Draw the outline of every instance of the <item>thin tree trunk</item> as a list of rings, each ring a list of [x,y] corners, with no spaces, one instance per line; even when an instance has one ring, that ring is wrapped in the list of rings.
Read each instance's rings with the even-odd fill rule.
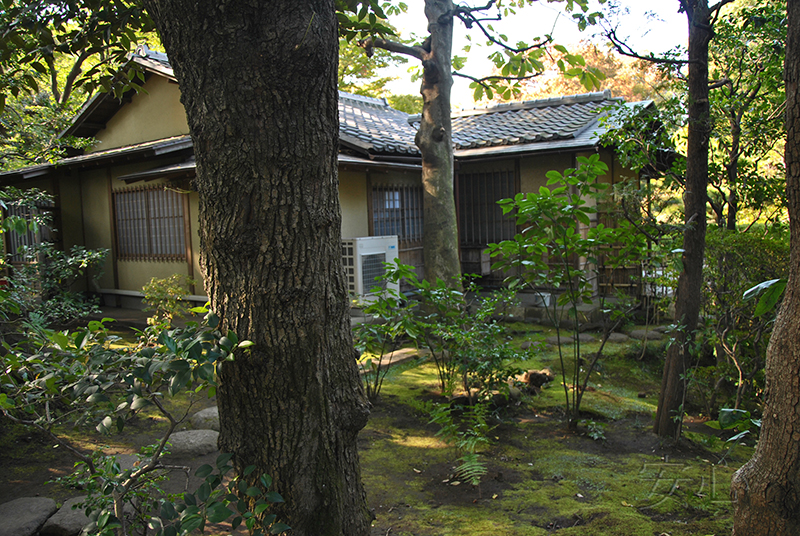
[[[761,435],[753,458],[733,475],[731,493],[735,507],[733,536],[779,536],[800,534],[800,346],[797,341],[800,330],[800,103],[798,83],[800,79],[800,3],[788,1],[788,34],[785,63],[786,97],[786,132],[785,159],[787,174],[787,193],[791,238],[789,278],[780,312],[777,318],[767,351],[765,402],[763,413]]]
[[[689,27],[688,115],[689,119],[688,132],[684,204],[686,228],[684,232],[682,260],[683,268],[680,274],[676,296],[676,321],[678,328],[675,338],[667,353],[654,429],[655,433],[663,437],[679,438],[681,430],[686,377],[690,347],[699,317],[700,301],[706,230],[706,209],[708,173],[708,154],[710,127],[708,77],[708,48],[711,37],[710,16],[707,0],[693,0],[685,3]]]
[[[355,437],[367,421],[368,411],[356,370],[341,261],[337,166],[338,126],[336,79],[337,57],[337,26],[333,0],[235,0],[207,2],[188,0],[145,0],[157,25],[178,78],[195,149],[200,207],[201,263],[212,308],[222,317],[222,327],[256,343],[251,352],[240,352],[221,368],[218,401],[220,412],[220,450],[233,453],[237,471],[253,464],[258,468],[248,479],[253,481],[262,473],[268,473],[287,502],[271,510],[298,535],[366,536],[370,524],[359,467]]]
[[[422,180],[424,192],[424,224],[423,245],[426,279],[431,282],[441,279],[451,286],[460,286],[460,266],[458,252],[458,239],[454,192],[453,154],[450,100],[453,81],[451,71],[451,57],[453,26],[453,2],[449,0],[425,0],[425,9],[430,37],[422,58],[423,76],[421,91],[423,98],[423,108],[421,124],[415,140],[422,154]]]

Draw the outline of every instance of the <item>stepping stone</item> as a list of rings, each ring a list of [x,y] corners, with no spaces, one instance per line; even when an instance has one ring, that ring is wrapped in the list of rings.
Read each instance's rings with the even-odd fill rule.
[[[639,340],[655,341],[659,341],[664,339],[664,335],[658,332],[650,330],[634,330],[629,333],[630,337]]]
[[[0,505],[0,536],[32,536],[57,509],[55,501],[48,498],[36,497],[20,498]]]
[[[169,440],[171,444],[169,448],[171,456],[179,455],[200,456],[214,452],[218,450],[217,443],[219,432],[211,430],[192,430],[188,431],[178,432],[172,434]]]
[[[73,505],[85,501],[86,497],[75,497],[66,501],[60,509],[53,516],[49,518],[40,531],[40,536],[75,536],[79,534],[85,526],[89,525],[91,521],[84,513],[84,509],[72,509]]]
[[[627,335],[620,333],[611,333],[608,338],[608,342],[616,343],[620,343],[629,341],[631,338]]]
[[[200,411],[193,415],[190,421],[194,429],[201,430],[213,430],[218,432],[220,430],[219,415],[219,411],[217,405]]]

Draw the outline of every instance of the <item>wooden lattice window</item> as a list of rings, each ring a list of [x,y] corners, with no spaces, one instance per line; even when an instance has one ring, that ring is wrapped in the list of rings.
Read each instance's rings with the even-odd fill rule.
[[[114,203],[116,223],[118,258],[124,260],[184,260],[186,256],[186,224],[184,216],[184,194],[160,187],[118,191],[114,193]]]
[[[422,240],[423,224],[423,195],[421,186],[389,186],[375,185],[372,190],[372,203],[373,235],[378,236],[397,235],[400,242],[413,242]]]
[[[497,171],[486,173],[463,173],[458,175],[458,203],[460,240],[462,247],[483,247],[487,244],[514,238],[516,230],[514,219],[503,215],[502,210],[496,202],[502,199],[515,197],[516,184],[514,171]]]

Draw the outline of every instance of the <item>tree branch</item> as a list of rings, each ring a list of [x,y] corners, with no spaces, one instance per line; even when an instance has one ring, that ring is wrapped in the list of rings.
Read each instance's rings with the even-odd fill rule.
[[[697,62],[688,60],[680,60],[665,58],[660,58],[653,55],[645,56],[637,53],[628,45],[617,37],[615,29],[608,29],[606,32],[606,36],[619,54],[653,63],[658,63],[670,65],[685,65]]]
[[[510,52],[517,54],[544,47],[552,41],[550,37],[543,41],[534,45],[527,47],[517,48],[506,45],[500,41],[482,25],[480,20],[475,17],[471,12],[477,9],[474,8],[468,11],[460,9],[456,10],[455,16],[461,20],[467,28],[471,28],[473,25],[477,25],[480,30],[489,41],[502,48]]]
[[[499,80],[518,81],[531,79],[542,75],[542,72],[521,77],[507,76],[490,76],[478,78],[455,71],[451,75],[471,80],[487,89],[488,87],[484,82],[491,80]]]
[[[379,38],[373,38],[369,38],[358,42],[358,46],[364,48],[368,57],[372,57],[373,53],[373,48],[378,48],[397,53],[412,56],[422,61],[425,55],[428,51],[421,46],[410,46],[400,43]]]
[[[709,90],[716,89],[727,85],[732,87],[732,81],[728,78],[724,78],[719,80],[711,81],[708,86]]]

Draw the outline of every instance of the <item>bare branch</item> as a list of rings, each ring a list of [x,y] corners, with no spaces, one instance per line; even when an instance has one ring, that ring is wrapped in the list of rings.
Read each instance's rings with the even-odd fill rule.
[[[712,13],[716,13],[717,17],[718,16],[721,9],[723,7],[727,4],[731,3],[735,0],[720,0],[718,3],[711,7],[709,11]],[[716,21],[716,17],[715,15],[715,19]]]
[[[653,63],[658,63],[670,65],[684,65],[696,62],[687,60],[681,60],[659,57],[653,55],[645,56],[637,53],[626,43],[618,38],[616,34],[616,29],[608,29],[606,32],[606,36],[619,54]]]
[[[487,39],[494,44],[510,52],[517,54],[527,52],[531,50],[543,48],[553,40],[549,37],[541,42],[528,47],[516,48],[505,44],[498,39],[488,30],[481,24],[481,20],[472,15],[473,10],[465,11],[460,9],[456,11],[455,16],[464,23],[467,28],[470,28],[476,24]]]
[[[410,46],[400,43],[379,38],[371,38],[357,42],[360,47],[364,48],[368,57],[372,57],[373,53],[373,48],[378,48],[393,52],[411,56],[416,58],[422,61],[425,55],[428,51],[424,48],[419,46]]]
[[[491,80],[497,80],[518,81],[531,79],[542,75],[542,72],[520,77],[508,76],[490,76],[479,78],[468,75],[455,71],[451,75],[471,80],[487,89],[488,85],[484,82]]]

